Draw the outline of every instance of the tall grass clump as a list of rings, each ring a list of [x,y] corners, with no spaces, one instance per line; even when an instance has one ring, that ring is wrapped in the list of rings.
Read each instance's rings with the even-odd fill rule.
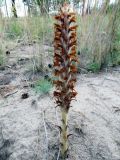
[[[52,41],[53,31],[52,25],[53,21],[53,18],[50,16],[40,16],[42,17],[36,16],[37,17],[33,16],[34,17],[29,17],[19,18],[15,19],[15,18],[8,19],[6,20],[4,32],[7,38],[12,39],[22,39],[30,42],[36,40],[36,41],[40,41],[41,43],[47,41]]]
[[[113,66],[118,65],[120,65],[120,0],[118,3],[118,7],[116,4],[115,9],[116,10],[112,13],[114,13],[113,22],[111,26],[112,27],[111,36],[111,44],[112,42],[111,47],[111,61]]]
[[[117,64],[115,65],[119,64],[119,50],[120,52],[119,45],[119,32],[120,25],[119,27],[120,22],[119,17],[120,13],[117,12],[119,12],[118,9],[120,5],[116,4],[111,5],[113,6],[107,6],[101,13],[101,9],[93,12],[92,13],[82,17],[79,16],[78,19],[78,49],[80,52],[80,57],[82,60],[79,67],[86,68],[84,69],[90,70],[94,72],[99,71],[102,67],[106,67],[111,65]],[[112,54],[111,51],[111,47],[112,49]],[[117,17],[116,15],[117,13]]]
[[[7,24],[6,22],[5,33],[7,37],[7,38],[12,39],[18,39],[22,37],[23,35],[23,27],[20,20],[14,19],[10,20],[8,20]]]
[[[42,17],[36,16],[36,17],[34,16],[32,17],[27,17],[24,19],[24,23],[25,31],[27,34],[28,38],[30,41],[35,40],[37,40],[44,43],[46,41],[52,42],[53,30],[52,26],[53,20],[51,16],[47,17],[49,16],[40,16]]]
[[[80,52],[80,56],[82,60],[80,66],[81,67],[88,69],[88,70],[93,68],[94,72],[96,69],[96,71],[100,69],[105,60],[105,58],[108,52],[110,44],[110,35],[107,34],[107,28],[109,23],[109,19],[108,15],[102,15],[104,14],[94,12],[94,13],[91,14],[84,17],[79,18],[78,23],[79,21],[78,30],[78,45],[78,49]]]

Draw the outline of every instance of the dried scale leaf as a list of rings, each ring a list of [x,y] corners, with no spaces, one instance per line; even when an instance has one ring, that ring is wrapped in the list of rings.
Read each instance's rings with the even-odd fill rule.
[[[65,156],[65,154],[68,149],[68,144],[67,140],[69,136],[68,137],[67,130],[67,116],[69,109],[71,106],[71,101],[76,97],[77,93],[75,90],[76,77],[77,69],[77,65],[78,59],[77,61],[76,47],[77,43],[76,32],[77,27],[76,22],[76,14],[71,10],[70,6],[65,3],[63,7],[61,7],[59,12],[55,17],[56,22],[54,26],[55,35],[54,38],[54,76],[58,79],[53,82],[55,86],[54,96],[56,101],[57,107],[58,105],[61,109],[62,117],[61,136],[61,141],[60,139],[61,146],[61,150],[62,156]]]

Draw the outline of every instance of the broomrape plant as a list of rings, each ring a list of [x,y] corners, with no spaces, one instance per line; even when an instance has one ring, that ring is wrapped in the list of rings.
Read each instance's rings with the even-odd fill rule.
[[[70,107],[71,102],[77,94],[77,93],[74,89],[76,81],[77,64],[76,45],[77,41],[76,34],[77,25],[76,24],[76,16],[74,12],[71,9],[69,5],[65,3],[60,9],[59,13],[55,16],[56,23],[54,25],[55,29],[54,46],[54,73],[55,79],[53,83],[54,83],[55,87],[54,95],[57,106],[59,106],[61,110],[62,122],[60,129],[61,131],[60,143],[61,145],[61,154],[63,158],[64,159],[68,150],[68,136],[69,138],[68,129],[68,112],[71,106]]]

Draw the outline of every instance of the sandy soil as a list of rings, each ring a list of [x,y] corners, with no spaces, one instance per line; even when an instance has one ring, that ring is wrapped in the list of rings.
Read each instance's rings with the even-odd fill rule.
[[[46,95],[36,94],[33,89],[30,88],[28,84],[29,84],[28,77],[26,77],[26,65],[31,62],[29,58],[32,53],[28,46],[23,46],[25,47],[13,49],[8,59],[8,67],[6,67],[4,71],[0,71],[0,141],[0,160],[59,160],[59,130],[57,126],[60,124],[60,119],[59,108],[55,109],[54,99],[51,91],[50,93]],[[120,66],[109,71],[96,74],[86,74],[78,75],[78,79],[76,87],[78,94],[76,98],[76,101],[72,102],[72,107],[69,113],[69,131],[72,135],[69,138],[69,147],[68,160],[120,160]],[[21,99],[21,95],[24,93],[28,93],[29,97],[25,99]],[[22,57],[23,60],[17,60]],[[27,57],[29,59],[24,59]]]

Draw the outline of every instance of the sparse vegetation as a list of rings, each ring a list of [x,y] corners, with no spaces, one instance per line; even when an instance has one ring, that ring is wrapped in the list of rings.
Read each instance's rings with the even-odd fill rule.
[[[38,93],[40,93],[44,95],[50,92],[52,88],[53,87],[51,82],[47,80],[43,79],[39,80],[35,83],[35,85],[34,90]]]
[[[119,13],[119,6],[115,5],[111,5],[109,8],[114,8],[114,10],[110,9],[109,10],[109,12],[105,13],[101,13],[99,10],[92,13],[91,14],[84,17],[77,16],[78,30],[78,37],[77,35],[78,41],[78,51],[79,49],[81,54],[80,59],[83,59],[84,64],[81,64],[87,69],[89,65],[93,66],[94,63],[99,65],[98,69],[95,71],[97,71],[103,67],[101,66],[109,66],[109,64],[118,65],[119,63],[119,43],[120,35],[119,26],[120,20],[119,15],[117,12],[115,23],[116,31],[115,29],[116,38],[111,41],[112,23],[113,19],[114,21],[113,13],[115,8]],[[32,42],[34,41],[42,43],[42,42],[51,44],[51,43],[53,39],[53,25],[52,25],[54,21],[53,16],[45,16],[45,15],[40,17],[38,16],[29,17],[17,19],[13,19],[5,21],[6,27],[0,27],[1,32],[3,32],[4,31],[6,36],[11,39],[21,39],[24,41],[28,42]],[[110,50],[111,42],[113,46],[114,44],[114,48],[111,55],[110,54]]]

